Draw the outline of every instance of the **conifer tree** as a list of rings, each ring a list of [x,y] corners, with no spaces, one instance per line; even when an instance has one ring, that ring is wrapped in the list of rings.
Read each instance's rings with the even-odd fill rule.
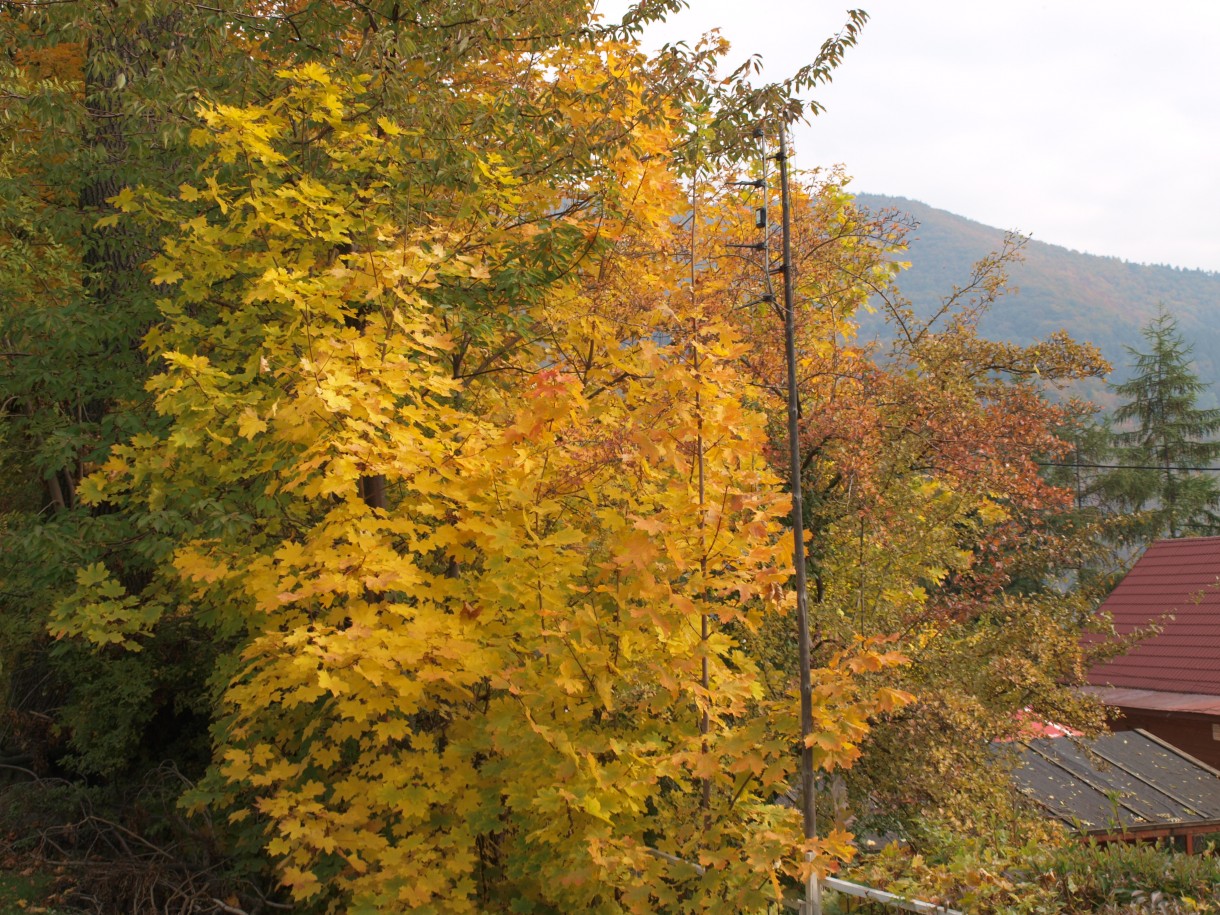
[[[1156,317],[1141,329],[1148,350],[1128,349],[1135,361],[1133,378],[1113,388],[1125,401],[1113,414],[1120,431],[1115,434],[1119,464],[1104,480],[1105,489],[1126,510],[1138,514],[1125,528],[1124,540],[1128,543],[1146,543],[1157,538],[1215,533],[1220,527],[1220,489],[1213,474],[1198,470],[1220,459],[1220,443],[1212,439],[1220,427],[1220,409],[1201,409],[1197,400],[1207,387],[1191,369],[1191,347],[1184,341],[1175,319],[1162,308]]]

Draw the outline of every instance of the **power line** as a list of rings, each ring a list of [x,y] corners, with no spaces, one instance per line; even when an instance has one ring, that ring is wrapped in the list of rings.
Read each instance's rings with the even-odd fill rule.
[[[1220,472],[1220,467],[1181,466],[1177,465],[1167,468],[1162,465],[1106,464],[1083,462],[1056,462],[1034,461],[1037,465],[1047,467],[1102,469],[1166,470],[1204,472]]]

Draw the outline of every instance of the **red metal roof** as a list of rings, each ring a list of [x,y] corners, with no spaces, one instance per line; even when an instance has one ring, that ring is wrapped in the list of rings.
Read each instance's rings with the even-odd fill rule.
[[[1124,635],[1155,622],[1163,631],[1137,645],[1130,653],[1092,668],[1087,681],[1093,685],[1162,692],[1220,696],[1220,537],[1169,539],[1152,544],[1101,607],[1113,616],[1116,631]]]

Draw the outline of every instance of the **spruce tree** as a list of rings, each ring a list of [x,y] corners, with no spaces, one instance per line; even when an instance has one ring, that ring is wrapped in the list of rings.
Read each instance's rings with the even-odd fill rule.
[[[1156,317],[1141,329],[1147,350],[1127,349],[1134,359],[1134,374],[1129,380],[1112,388],[1125,402],[1114,412],[1119,467],[1105,477],[1105,489],[1127,510],[1136,514],[1128,528],[1126,541],[1147,543],[1158,538],[1212,534],[1220,530],[1220,488],[1213,473],[1198,470],[1220,460],[1220,443],[1212,439],[1220,427],[1220,410],[1200,408],[1197,399],[1209,386],[1198,378],[1191,366],[1192,347],[1184,341],[1175,319],[1162,308]]]

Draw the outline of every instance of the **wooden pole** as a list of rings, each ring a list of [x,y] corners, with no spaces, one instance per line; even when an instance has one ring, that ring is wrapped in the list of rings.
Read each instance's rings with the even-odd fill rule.
[[[804,838],[808,841],[817,836],[812,747],[810,741],[813,731],[811,669],[811,641],[808,610],[806,559],[803,516],[801,461],[799,437],[800,402],[797,384],[797,366],[795,336],[794,280],[791,250],[791,210],[786,132],[782,124],[779,133],[779,151],[776,157],[780,169],[782,225],[782,264],[788,406],[789,480],[792,503],[793,558],[796,590],[800,685],[801,763],[801,792]],[[806,911],[812,915],[822,915],[819,881],[811,869],[806,886]],[[807,863],[812,862],[812,854],[807,854]]]

